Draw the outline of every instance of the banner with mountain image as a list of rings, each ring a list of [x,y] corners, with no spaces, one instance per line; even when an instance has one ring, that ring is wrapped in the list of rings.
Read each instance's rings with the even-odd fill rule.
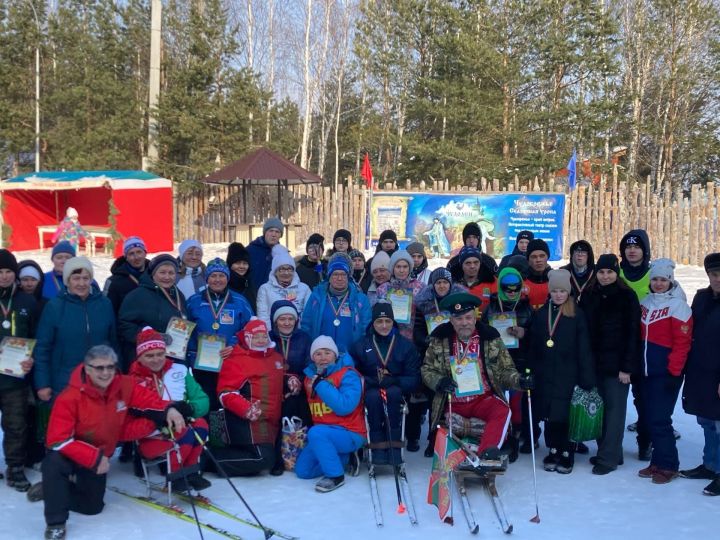
[[[565,207],[565,195],[548,193],[512,193],[472,194],[460,192],[449,194],[402,192],[374,192],[372,202],[370,236],[372,246],[376,246],[378,237],[383,230],[390,229],[396,231],[401,247],[416,241],[424,244],[429,257],[450,258],[463,246],[462,231],[467,222],[477,221],[483,236],[481,250],[497,259],[512,251],[517,234],[522,230],[529,230],[548,243],[553,261],[563,259],[563,222]]]

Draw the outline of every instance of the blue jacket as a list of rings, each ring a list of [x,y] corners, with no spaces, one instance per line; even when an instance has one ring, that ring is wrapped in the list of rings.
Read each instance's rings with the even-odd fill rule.
[[[219,315],[218,321],[220,328],[214,331],[211,325],[215,322],[205,289],[199,292],[190,297],[186,307],[188,319],[197,324],[188,344],[188,359],[193,360],[197,352],[198,335],[201,333],[216,334],[224,336],[226,340],[226,346],[233,346],[237,344],[237,334],[245,325],[254,314],[247,300],[240,294],[230,289],[230,297]]]
[[[358,286],[351,281],[349,285],[349,295],[344,306],[350,311],[346,316],[340,313],[338,318],[341,322],[340,326],[334,326],[333,322],[335,318],[332,307],[327,305],[329,283],[326,281],[315,287],[305,306],[301,320],[301,327],[313,340],[320,335],[326,335],[333,338],[340,352],[347,352],[353,343],[362,337],[371,320],[371,306],[368,297],[362,292]]]
[[[93,292],[83,301],[78,296],[66,293],[49,301],[42,312],[36,336],[37,342],[33,354],[35,362],[34,369],[34,387],[38,389],[50,387],[55,395],[67,386],[73,369],[82,362],[88,349],[96,345],[105,344],[117,349],[116,326],[112,302],[99,292]]]
[[[340,386],[336,388],[334,385],[326,381],[321,381],[315,386],[315,391],[325,404],[336,414],[340,416],[344,416],[348,415],[354,411],[362,397],[362,381],[360,375],[356,372],[352,370],[348,370],[342,378]],[[353,367],[353,361],[348,353],[341,353],[336,363],[328,367],[323,375],[327,376],[345,367]],[[305,375],[312,378],[317,372],[315,364],[311,362],[304,370]]]
[[[48,300],[60,296],[65,293],[66,287],[63,281],[63,273],[57,274],[52,270],[45,273],[42,282],[42,297]],[[98,292],[100,291],[98,283],[93,278],[92,287],[93,292]]]
[[[271,269],[272,255],[272,247],[266,243],[262,235],[251,242],[247,247],[250,259],[249,263],[250,265],[249,271],[251,282],[257,291],[262,285],[268,281]]]
[[[382,368],[382,362],[373,344],[373,335],[379,343],[384,341],[387,346],[394,335],[395,342],[385,368],[396,381],[404,394],[408,394],[417,390],[420,384],[420,361],[415,347],[411,341],[399,334],[397,324],[389,336],[383,337],[376,334],[371,325],[365,336],[353,344],[350,353],[355,363],[355,367],[364,376],[367,387],[375,387],[379,386],[378,375],[378,368]]]

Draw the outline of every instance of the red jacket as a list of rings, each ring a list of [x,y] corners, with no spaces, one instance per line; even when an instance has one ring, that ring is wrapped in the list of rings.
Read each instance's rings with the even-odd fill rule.
[[[524,285],[531,308],[535,311],[539,310],[546,302],[549,294],[549,285],[548,281],[540,282],[533,281],[529,279],[524,279]]]
[[[87,380],[82,363],[74,369],[69,384],[56,399],[51,412],[46,439],[47,447],[57,451],[81,466],[90,469],[96,468],[103,455],[110,457],[114,453],[118,441],[135,440],[145,437],[157,429],[150,419],[134,416],[128,416],[129,409],[134,409],[138,412],[147,411],[164,411],[167,405],[153,392],[136,384],[132,377],[117,374],[104,393]]]
[[[243,420],[252,402],[259,400],[262,413],[258,420],[250,423],[251,444],[274,443],[279,429],[283,394],[284,372],[283,357],[273,349],[267,349],[265,352],[250,350],[239,344],[234,347],[230,356],[223,363],[219,374],[217,386],[218,396],[221,406]]]
[[[476,310],[478,320],[481,317],[482,313],[489,303],[491,295],[497,292],[497,280],[493,280],[492,282],[481,282],[477,283],[471,287],[468,287],[468,292],[479,299],[481,301],[481,305]],[[460,283],[466,286],[464,282]]]

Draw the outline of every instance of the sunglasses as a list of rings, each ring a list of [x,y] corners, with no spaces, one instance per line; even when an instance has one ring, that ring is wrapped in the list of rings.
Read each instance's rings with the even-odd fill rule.
[[[112,372],[116,371],[117,367],[115,364],[109,365],[96,365],[86,364],[86,367],[88,367],[98,372]]]

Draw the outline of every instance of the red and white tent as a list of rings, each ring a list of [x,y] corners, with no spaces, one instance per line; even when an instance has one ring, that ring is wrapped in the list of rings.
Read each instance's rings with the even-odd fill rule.
[[[115,255],[122,255],[122,239],[135,235],[143,237],[150,252],[173,251],[173,198],[171,181],[144,171],[71,171],[29,173],[0,182],[0,193],[2,197],[2,222],[11,228],[6,247],[14,251],[39,249],[38,227],[56,225],[62,220],[68,207],[73,207],[79,212],[79,220],[82,226],[110,227],[110,216],[111,200],[117,210],[115,230],[123,238],[116,242]]]

